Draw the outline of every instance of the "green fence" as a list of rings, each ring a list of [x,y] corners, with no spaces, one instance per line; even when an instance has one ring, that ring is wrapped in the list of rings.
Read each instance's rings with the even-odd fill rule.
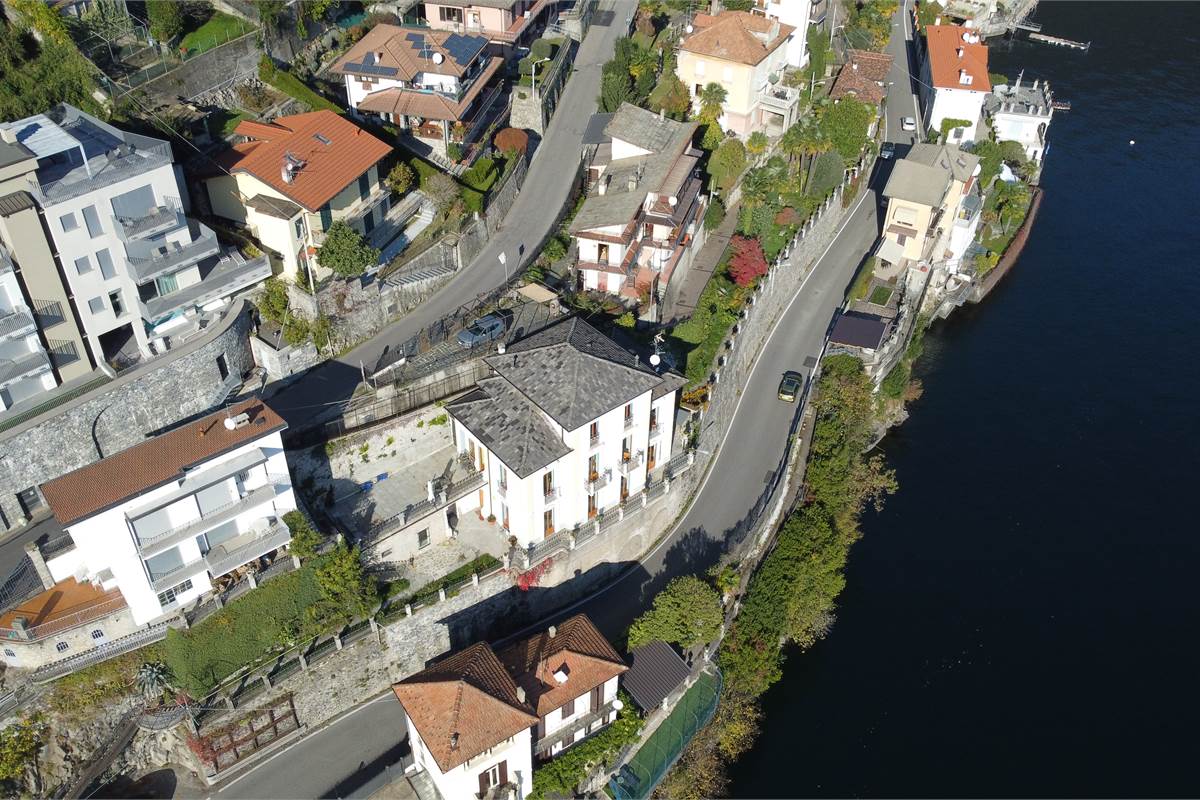
[[[723,678],[715,666],[711,672],[703,672],[676,705],[667,718],[610,781],[609,788],[615,800],[643,800],[648,797],[679,757],[696,732],[713,717],[723,685]]]

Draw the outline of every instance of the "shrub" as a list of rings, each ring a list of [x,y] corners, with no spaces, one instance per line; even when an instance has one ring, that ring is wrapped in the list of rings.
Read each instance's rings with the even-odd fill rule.
[[[548,797],[578,797],[578,784],[587,777],[590,769],[598,765],[611,766],[613,758],[627,745],[636,741],[643,723],[634,710],[631,699],[622,692],[621,697],[623,707],[612,724],[595,735],[561,753],[552,760],[535,768],[533,775],[533,788],[528,796],[530,800],[543,800]]]
[[[841,156],[838,152],[830,150],[820,154],[815,158],[811,168],[811,175],[808,186],[807,193],[818,200],[823,199],[835,188],[839,185],[845,172],[845,163]]]
[[[343,220],[336,220],[328,229],[324,242],[318,249],[318,260],[321,266],[331,269],[340,277],[354,277],[360,275],[368,268],[377,264],[380,254],[379,250],[370,246],[360,234]]]
[[[311,524],[306,516],[298,510],[293,510],[283,515],[282,519],[291,532],[292,538],[290,545],[290,552],[304,561],[316,556],[316,549],[320,544],[323,537]]]
[[[893,399],[899,399],[903,396],[909,381],[910,369],[906,362],[902,361],[892,368],[884,379],[881,385],[881,390],[884,395]]]
[[[396,194],[403,195],[410,191],[416,178],[415,173],[410,165],[402,161],[394,165],[387,175],[385,182],[389,189]]]
[[[729,274],[738,286],[747,287],[752,285],[758,278],[767,274],[768,266],[762,247],[757,239],[749,238],[735,235],[730,241],[730,245],[734,252],[730,262]]]
[[[710,232],[718,228],[724,220],[725,214],[725,209],[724,205],[720,199],[716,197],[712,197],[704,217],[704,226],[705,230]]]
[[[629,629],[628,648],[633,649],[654,640],[660,639],[685,649],[715,640],[725,615],[719,595],[712,586],[694,575],[674,578],[654,599],[652,608],[638,617]]]

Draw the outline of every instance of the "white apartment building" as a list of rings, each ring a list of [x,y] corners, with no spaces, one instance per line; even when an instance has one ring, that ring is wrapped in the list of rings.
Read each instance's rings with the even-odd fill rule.
[[[705,242],[703,218],[707,203],[697,165],[702,153],[691,146],[697,123],[680,123],[626,103],[608,119],[601,136],[595,137],[596,150],[590,166],[588,196],[570,226],[577,253],[576,268],[580,287],[616,295],[631,303],[647,297],[654,306],[661,300],[674,272],[685,270]]]
[[[960,120],[968,124],[950,129],[946,143],[960,145],[975,141],[984,102],[992,89],[988,69],[988,49],[977,31],[970,27],[937,24],[927,26],[925,34],[925,57],[922,63],[920,94],[925,128],[940,132],[943,120],[950,119]]]
[[[206,314],[229,304],[231,296],[265,279],[271,273],[266,258],[247,260],[235,251],[224,254],[212,229],[186,217],[187,196],[167,142],[120,130],[70,105],[61,105],[44,114],[0,125],[0,137],[26,150],[33,158],[23,189],[36,200],[86,341],[97,363],[108,362],[120,366],[164,352],[201,326]]]
[[[571,316],[508,346],[504,352],[486,359],[496,375],[479,381],[475,390],[446,406],[453,422],[456,450],[468,457],[486,477],[486,485],[457,503],[460,513],[478,508],[483,516],[494,515],[523,548],[559,531],[573,529],[620,505],[627,497],[642,490],[653,470],[663,468],[671,457],[677,391],[686,381],[671,371],[660,374],[580,319]]]
[[[990,116],[994,136],[997,141],[1015,141],[1021,144],[1028,159],[1038,164],[1042,163],[1048,145],[1046,137],[1053,113],[1053,98],[1048,81],[1035,80],[1025,83],[1021,74],[1012,85],[996,85],[985,101],[984,110]]]
[[[17,280],[13,263],[4,245],[0,242],[0,411],[6,410],[14,404],[33,397],[57,385],[49,357],[38,335],[38,328],[31,310],[26,303]]]
[[[795,33],[789,37],[786,46],[786,57],[789,67],[801,68],[807,65],[808,57],[806,40],[813,4],[810,0],[756,0],[754,11],[760,13],[768,19],[776,20],[795,29]]]
[[[106,591],[118,590],[136,625],[155,622],[213,589],[213,581],[289,544],[291,535],[281,516],[297,508],[281,437],[287,423],[260,400],[249,400],[175,429],[44,484],[40,487],[54,516],[67,532],[73,545],[45,560],[53,580],[87,582]]]
[[[528,639],[513,644],[498,653],[481,641],[392,686],[404,711],[406,731],[414,758],[414,784],[423,772],[443,798],[525,798],[531,790],[534,760],[547,760],[612,723],[622,706],[617,694],[619,676],[627,670],[625,663],[585,615],[577,615]]]

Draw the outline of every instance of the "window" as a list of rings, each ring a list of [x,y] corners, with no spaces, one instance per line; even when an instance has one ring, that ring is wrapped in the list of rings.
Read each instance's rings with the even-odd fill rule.
[[[575,700],[571,699],[562,706],[561,717],[564,720],[574,715],[575,711]]]
[[[82,256],[74,260],[75,269],[78,275],[84,275],[92,271],[92,267],[90,261],[87,256]]]
[[[102,249],[95,253],[95,258],[104,279],[110,279],[115,277],[115,269],[110,255],[108,249]]]
[[[418,531],[417,536],[417,543],[418,549],[424,549],[429,546],[430,543],[429,528]]]
[[[220,378],[223,381],[229,377],[229,371],[226,357],[224,353],[221,354],[216,357],[216,364],[219,372]]]
[[[629,437],[625,437],[622,441],[622,461],[628,461],[631,459],[631,440]]]
[[[598,463],[598,454],[593,454],[589,457],[588,466],[588,480],[596,480],[598,477],[599,468]]]
[[[69,232],[78,228],[78,222],[73,212],[60,216],[60,224],[64,232]]]
[[[463,13],[461,8],[449,8],[444,6],[439,8],[439,19],[443,22],[453,22],[461,24],[463,20]]]
[[[320,218],[323,232],[328,230],[332,224],[332,213],[328,202],[320,208]]]
[[[589,435],[590,441],[594,442],[598,441],[599,437],[599,426],[598,421],[595,421],[590,424]]]
[[[91,237],[95,238],[103,234],[103,229],[101,226],[99,217],[94,206],[89,205],[82,210],[86,226]]]
[[[501,507],[502,513],[501,517],[502,521],[502,526],[504,530],[509,530],[510,526],[509,521],[509,511],[507,505],[501,502]]]
[[[649,422],[649,426],[650,430],[656,430],[658,426],[658,409],[652,407],[650,414]]]
[[[98,641],[105,639],[105,632],[101,629],[98,628],[91,631],[91,639]]]
[[[694,94],[697,98],[701,95],[703,88],[701,84],[698,83],[694,85]]]
[[[165,608],[175,602],[178,596],[187,591],[193,588],[192,579],[188,579],[179,584],[159,593],[158,598],[161,607]]]
[[[506,784],[508,780],[506,760],[501,762],[480,773],[478,778],[479,782],[479,795],[482,796],[489,792],[493,788]]]
[[[304,219],[302,215],[294,221],[295,235],[296,239],[303,239],[305,232]]]
[[[29,487],[17,493],[18,502],[26,516],[30,517],[37,511],[43,507],[44,503],[37,487]]]
[[[544,512],[544,532],[548,536],[554,533],[554,517],[552,509]]]
[[[554,491],[553,472],[548,470],[543,476],[543,493],[548,496],[552,495]]]
[[[705,74],[706,62],[701,60],[697,60],[694,66],[694,71],[697,76],[704,76]]]
[[[122,299],[120,290],[115,290],[117,291],[110,292],[108,296],[109,302],[115,315],[119,317],[125,313],[125,308]]]
[[[158,296],[164,296],[172,294],[178,290],[177,276],[173,274],[159,277],[155,279],[155,286]]]
[[[12,658],[16,658],[16,653],[10,648],[5,648],[4,651],[5,656]]]
[[[589,494],[587,497],[587,515],[589,519],[594,518],[598,512],[597,498],[595,494]]]
[[[360,200],[365,200],[370,193],[370,183],[368,173],[359,174],[358,181],[358,185]]]
[[[66,642],[58,642],[56,645],[56,651],[60,653],[65,652],[69,649],[69,644]]]
[[[507,490],[507,471],[505,467],[501,466],[500,468],[499,481],[499,487],[503,490]]]
[[[88,306],[91,313],[98,314],[104,310],[104,303],[102,298],[96,297],[98,298],[93,298],[88,301]]]

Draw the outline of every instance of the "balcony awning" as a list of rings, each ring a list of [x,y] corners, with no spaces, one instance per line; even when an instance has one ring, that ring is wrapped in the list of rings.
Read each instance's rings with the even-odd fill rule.
[[[876,248],[875,255],[883,261],[893,264],[899,264],[904,257],[904,246],[894,239],[885,237],[880,240],[879,246]]]

